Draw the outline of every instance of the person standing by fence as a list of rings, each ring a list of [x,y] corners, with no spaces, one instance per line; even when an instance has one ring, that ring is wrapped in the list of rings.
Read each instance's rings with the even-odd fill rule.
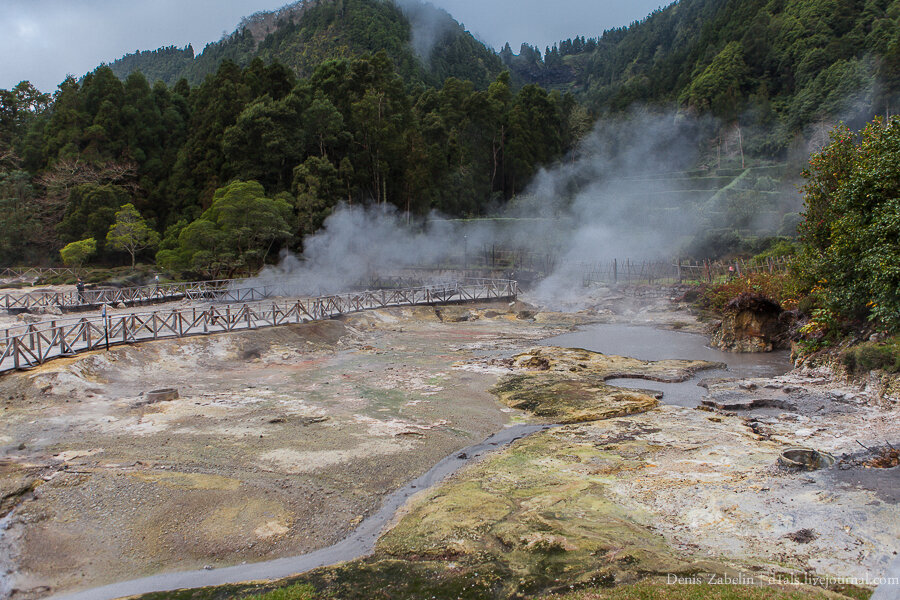
[[[84,292],[85,288],[85,284],[80,276],[77,280],[76,287],[79,303],[84,304],[85,300],[85,296]]]

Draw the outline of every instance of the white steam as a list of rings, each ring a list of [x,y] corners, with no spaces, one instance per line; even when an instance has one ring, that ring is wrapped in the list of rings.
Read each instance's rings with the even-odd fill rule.
[[[305,240],[303,257],[289,256],[260,275],[260,283],[288,284],[307,294],[343,292],[365,282],[398,274],[412,267],[430,267],[434,272],[448,267],[481,266],[490,248],[555,256],[555,269],[533,292],[540,301],[551,302],[580,294],[585,263],[598,261],[671,259],[705,225],[699,216],[711,194],[690,189],[694,182],[683,173],[697,164],[699,150],[707,146],[712,124],[672,112],[664,114],[636,111],[622,118],[600,121],[575,152],[558,165],[538,172],[525,194],[512,200],[494,220],[447,220],[434,213],[428,220],[407,224],[406,215],[382,206],[339,206],[318,233]]]
[[[443,40],[447,33],[451,32],[459,26],[450,14],[430,3],[413,0],[396,0],[396,3],[410,22],[412,28],[411,45],[418,56],[424,61],[428,61],[435,46]]]

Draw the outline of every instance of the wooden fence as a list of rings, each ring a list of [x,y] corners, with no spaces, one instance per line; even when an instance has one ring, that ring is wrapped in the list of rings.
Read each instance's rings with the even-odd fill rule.
[[[3,269],[0,273],[0,279],[33,279],[46,277],[67,276],[74,277],[78,276],[78,272],[74,268],[60,267],[13,267]]]
[[[54,307],[73,310],[97,307],[103,304],[115,305],[122,303],[127,305],[146,304],[185,299],[194,300],[213,299],[233,288],[237,300],[227,296],[224,301],[244,301],[246,295],[248,300],[264,299],[266,296],[253,297],[260,293],[260,288],[246,287],[242,288],[235,285],[241,280],[220,280],[216,281],[175,283],[123,288],[111,288],[95,290],[55,292],[6,293],[0,296],[0,305],[8,310],[27,310],[43,307]]]
[[[713,283],[760,272],[772,273],[786,271],[790,264],[790,258],[771,258],[765,261],[749,261],[741,259],[734,261],[687,261],[683,260],[667,261],[638,261],[614,259],[610,261],[586,263],[581,264],[584,275],[583,282],[587,287],[593,283],[614,284],[620,283],[634,284]]]
[[[121,303],[127,306],[152,304],[182,300],[198,301],[205,300],[235,303],[256,301],[274,297],[288,297],[306,295],[301,289],[288,283],[250,285],[251,281],[244,279],[230,279],[192,282],[169,283],[135,287],[119,288],[88,289],[84,291],[7,293],[0,296],[0,306],[10,312],[26,311],[44,307],[57,307],[64,311],[86,310],[104,305],[116,306]],[[375,289],[409,287],[420,287],[423,279],[398,276],[381,276],[352,287],[359,289]]]
[[[129,344],[143,341],[246,330],[327,319],[341,315],[376,308],[499,299],[514,300],[518,292],[516,281],[483,279],[433,286],[373,291],[300,299],[282,303],[254,303],[215,305],[140,313],[64,319],[59,319],[15,327],[0,331],[0,372],[31,368],[53,359],[122,344]]]

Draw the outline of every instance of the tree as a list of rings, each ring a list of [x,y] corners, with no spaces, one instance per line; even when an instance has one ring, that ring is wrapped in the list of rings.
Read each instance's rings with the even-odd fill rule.
[[[264,188],[257,182],[236,181],[215,191],[212,206],[197,219],[185,227],[172,229],[171,236],[177,235],[177,242],[168,235],[163,244],[165,249],[158,252],[157,261],[164,267],[178,270],[197,272],[209,277],[216,277],[222,274],[232,275],[239,270],[250,270],[261,267],[266,258],[277,243],[290,241],[292,234],[291,222],[293,213],[287,194],[280,194],[273,198],[266,197]]]
[[[0,264],[27,264],[36,260],[35,251],[37,236],[40,228],[34,213],[34,191],[29,174],[23,171],[5,172],[0,168],[0,232]]]
[[[742,96],[741,89],[747,77],[748,69],[743,57],[743,48],[739,42],[730,42],[725,47],[699,76],[694,79],[691,85],[682,95],[682,101],[698,110],[711,109],[716,115],[731,121],[735,119],[739,111],[739,103]]]
[[[91,256],[97,251],[97,241],[93,238],[88,238],[80,241],[73,242],[67,245],[60,250],[60,255],[65,265],[78,268]]]
[[[57,228],[64,241],[77,240],[92,237],[97,240],[101,240],[101,246],[110,227],[115,221],[116,211],[130,200],[130,196],[124,188],[116,185],[101,185],[85,183],[75,186],[71,191],[65,215]]]
[[[294,171],[294,186],[299,216],[298,220],[299,230],[304,236],[314,234],[322,225],[342,196],[343,183],[341,179],[340,172],[327,158],[311,156],[303,163],[297,166]]]
[[[806,173],[804,222],[801,227],[802,240],[805,245],[800,265],[801,275],[819,292],[826,307],[836,315],[848,319],[866,319],[891,330],[900,330],[900,117],[887,120],[876,118],[857,136],[842,126],[833,131],[831,143],[813,157]]]
[[[160,238],[159,234],[146,223],[132,203],[124,204],[115,215],[115,222],[110,228],[106,237],[108,247],[119,250],[125,250],[131,257],[131,267],[135,267],[135,254],[141,250],[155,247],[159,244]]]

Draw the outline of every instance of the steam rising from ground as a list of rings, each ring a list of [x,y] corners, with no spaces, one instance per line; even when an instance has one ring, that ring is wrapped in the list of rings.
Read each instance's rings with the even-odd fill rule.
[[[512,201],[492,220],[448,220],[437,214],[408,226],[406,216],[387,206],[338,206],[320,232],[306,239],[303,257],[286,256],[279,265],[261,272],[259,283],[289,284],[306,294],[342,292],[374,277],[387,276],[416,265],[443,266],[474,262],[475,254],[492,246],[539,253],[551,252],[557,257],[555,269],[534,292],[539,299],[551,302],[580,291],[585,262],[627,258],[633,260],[669,258],[701,227],[695,209],[703,200],[678,187],[678,172],[696,165],[699,149],[710,124],[672,113],[635,112],[622,119],[600,121],[572,155],[559,165],[539,172],[526,193]]]
[[[399,0],[397,4],[410,22],[412,29],[411,45],[418,56],[427,63],[434,48],[448,32],[452,31],[458,26],[450,14],[430,3],[424,3],[417,0]]]

